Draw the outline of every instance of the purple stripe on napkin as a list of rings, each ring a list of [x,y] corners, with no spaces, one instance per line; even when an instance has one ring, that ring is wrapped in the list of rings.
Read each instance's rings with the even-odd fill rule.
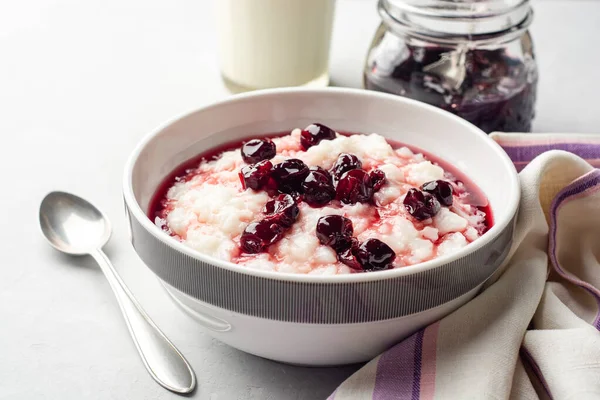
[[[561,150],[573,153],[584,159],[594,166],[600,166],[600,135],[589,135],[585,137],[574,137],[569,140],[569,136],[561,135],[554,136],[533,134],[498,134],[491,136],[505,151],[514,163],[516,168],[519,172],[531,161],[536,157],[544,152],[552,150]]]
[[[419,395],[418,389],[415,397],[415,377],[420,375],[420,355],[418,356],[419,361],[418,372],[415,364],[417,348],[419,354],[421,353],[422,337],[418,346],[417,339],[418,333],[406,339],[383,354],[379,360],[373,394],[373,400],[409,400],[418,399]]]
[[[580,143],[566,143],[549,143],[541,145],[503,146],[505,151],[514,162],[527,161],[531,161],[537,156],[549,150],[564,150],[575,154],[585,159],[591,159],[600,158],[600,144]]]
[[[600,311],[600,291],[592,285],[579,279],[579,278],[568,273],[563,269],[561,264],[558,259],[556,246],[557,222],[558,211],[563,203],[592,189],[600,186],[600,170],[595,169],[562,189],[554,199],[551,206],[550,215],[549,255],[552,264],[557,273],[567,280],[589,292],[595,299]],[[593,324],[596,329],[600,330],[600,312],[597,314]]]
[[[521,346],[520,352],[521,356],[527,363],[542,385],[548,397],[552,400],[553,398],[549,388],[549,386],[545,380],[543,375],[539,366],[529,351],[525,348]]]
[[[421,376],[423,345],[424,330],[420,330],[416,335],[415,342],[414,372],[413,383],[412,400],[418,400],[420,397],[420,386]]]

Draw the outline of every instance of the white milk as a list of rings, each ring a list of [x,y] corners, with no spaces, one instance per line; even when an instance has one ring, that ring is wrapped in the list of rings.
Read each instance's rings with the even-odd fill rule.
[[[274,87],[308,85],[325,86],[329,83],[328,62],[335,0],[216,0],[217,20],[221,72],[226,83],[236,91]]]

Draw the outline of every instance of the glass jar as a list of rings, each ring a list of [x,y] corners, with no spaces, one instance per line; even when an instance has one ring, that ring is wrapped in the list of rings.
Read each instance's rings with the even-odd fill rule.
[[[528,29],[534,15],[528,0],[379,0],[378,8],[382,19],[369,51],[364,72],[364,88],[405,96],[437,106],[469,121],[488,133],[495,131],[529,132],[534,115],[538,74],[531,36]]]

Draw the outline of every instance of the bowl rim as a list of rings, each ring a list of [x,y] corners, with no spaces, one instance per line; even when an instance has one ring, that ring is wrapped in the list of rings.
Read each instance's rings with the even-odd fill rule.
[[[123,180],[123,194],[128,213],[137,219],[140,225],[169,248],[202,262],[238,273],[274,280],[302,283],[351,283],[376,281],[419,273],[448,264],[476,251],[498,237],[509,225],[516,215],[520,200],[520,185],[517,171],[509,157],[500,146],[483,131],[469,122],[451,113],[434,106],[411,99],[391,94],[352,88],[310,88],[294,87],[286,88],[265,89],[239,94],[231,95],[225,98],[183,113],[160,125],[142,138],[131,152],[125,165]],[[245,101],[256,97],[275,96],[283,94],[301,94],[299,93],[318,94],[330,93],[354,97],[373,97],[391,100],[428,110],[430,112],[443,114],[445,118],[453,119],[460,125],[485,139],[503,162],[503,167],[509,172],[511,191],[515,193],[506,206],[508,213],[500,220],[496,220],[492,228],[479,238],[458,251],[452,254],[409,266],[371,273],[326,275],[301,274],[288,272],[267,271],[245,268],[234,263],[210,256],[188,247],[165,233],[152,222],[135,198],[132,183],[133,169],[141,153],[149,142],[164,130],[183,119],[197,112],[204,112],[228,104]]]

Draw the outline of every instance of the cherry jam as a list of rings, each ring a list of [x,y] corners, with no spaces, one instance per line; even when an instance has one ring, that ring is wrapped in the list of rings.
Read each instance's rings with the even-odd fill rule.
[[[487,133],[495,131],[529,132],[535,115],[537,79],[534,65],[518,57],[511,56],[505,48],[490,50],[483,49],[459,50],[434,46],[414,46],[397,42],[398,48],[391,46],[373,54],[364,74],[364,84],[367,89],[400,95],[430,104],[450,112],[472,123]]]

